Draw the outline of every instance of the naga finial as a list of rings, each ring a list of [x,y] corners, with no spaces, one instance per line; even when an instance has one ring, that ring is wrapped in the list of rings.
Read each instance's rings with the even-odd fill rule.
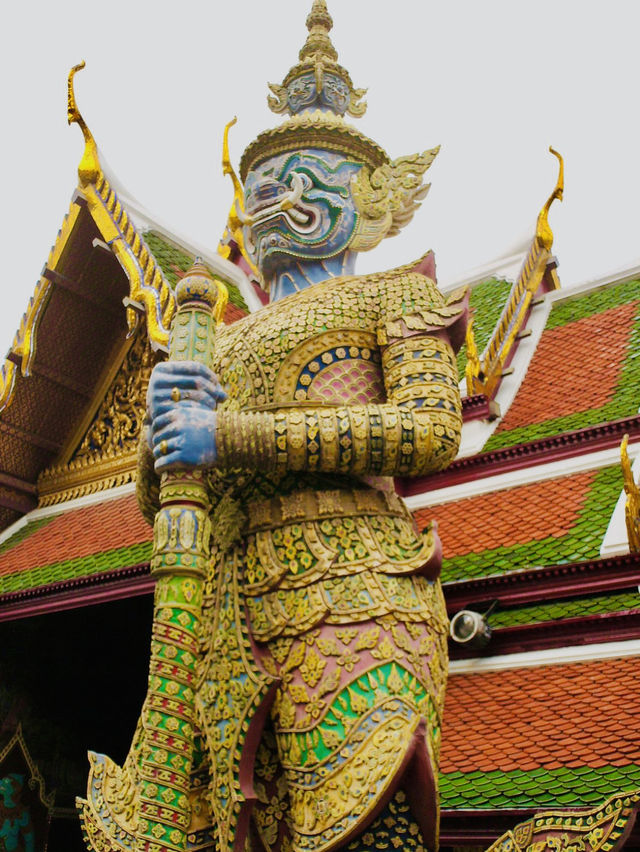
[[[260,273],[247,252],[244,241],[242,221],[239,214],[244,213],[244,191],[243,186],[231,162],[229,146],[229,132],[231,127],[237,123],[237,117],[235,117],[225,125],[223,136],[222,157],[222,165],[223,175],[230,176],[233,186],[233,198],[228,217],[226,229],[217,252],[228,259],[230,252],[230,248],[228,244],[228,237],[232,238],[237,245],[242,255],[259,281]]]
[[[541,245],[549,251],[553,243],[553,233],[548,222],[548,214],[552,203],[555,199],[562,200],[564,188],[564,164],[562,156],[551,145],[548,150],[559,160],[559,173],[555,188],[544,205],[538,217],[536,229],[536,238]]]
[[[630,460],[628,454],[628,447],[629,435],[625,433],[620,447],[621,457],[621,464],[623,475],[624,490],[626,494],[625,517],[630,552],[635,553],[640,552],[640,489],[634,479]]]
[[[467,362],[465,368],[465,375],[467,391],[467,396],[472,396],[477,392],[475,382],[480,377],[481,369],[481,365],[473,327],[473,318],[471,317],[467,325],[465,343],[466,341]]]
[[[229,129],[237,123],[237,116],[234,116],[225,126],[223,134],[223,142],[222,163],[223,175],[230,175],[234,189],[234,199],[238,199],[241,204],[243,201],[243,187],[233,167],[230,156],[229,143]]]
[[[80,126],[85,142],[85,148],[78,169],[79,178],[82,185],[85,186],[96,181],[101,172],[101,167],[99,161],[97,145],[93,136],[82,116],[77,106],[74,89],[74,79],[76,72],[85,68],[85,60],[71,68],[68,77],[68,95],[67,112],[68,124],[76,123]]]

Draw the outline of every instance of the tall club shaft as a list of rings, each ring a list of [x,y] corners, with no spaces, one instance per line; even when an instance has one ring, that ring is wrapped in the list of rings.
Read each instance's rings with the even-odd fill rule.
[[[155,518],[152,572],[156,578],[151,655],[147,696],[143,711],[144,744],[142,756],[136,852],[184,852],[190,819],[189,792],[194,743],[195,711],[195,681],[201,631],[203,589],[210,552],[209,500],[203,471],[193,470],[163,473],[160,491],[160,509]],[[216,318],[221,317],[226,301],[226,287],[212,278],[204,266],[198,260],[179,284],[176,293],[178,307],[171,333],[170,360],[197,361],[211,367]]]

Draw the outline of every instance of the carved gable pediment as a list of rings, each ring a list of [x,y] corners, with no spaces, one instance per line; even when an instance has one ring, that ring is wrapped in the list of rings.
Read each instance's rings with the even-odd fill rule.
[[[164,356],[153,351],[144,330],[140,330],[132,341],[127,341],[112,361],[110,369],[105,375],[82,423],[70,439],[57,464],[41,473],[38,484],[41,505],[49,505],[134,481],[137,446],[145,415],[147,386],[153,366]]]

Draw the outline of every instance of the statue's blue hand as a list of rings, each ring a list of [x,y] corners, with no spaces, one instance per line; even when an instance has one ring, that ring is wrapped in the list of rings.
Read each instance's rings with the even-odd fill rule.
[[[214,373],[205,366],[196,362],[168,362],[157,365],[151,376],[147,396],[150,424],[148,433],[150,446],[155,458],[155,467],[158,472],[178,468],[206,467],[215,463],[217,457],[215,437],[216,419],[216,405],[227,397]]]

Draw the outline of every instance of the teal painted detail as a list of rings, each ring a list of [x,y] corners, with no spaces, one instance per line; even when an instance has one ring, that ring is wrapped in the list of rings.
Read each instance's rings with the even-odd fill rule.
[[[372,709],[379,698],[380,692],[386,693],[391,697],[398,697],[394,691],[400,683],[404,691],[403,701],[410,697],[412,705],[418,708],[427,697],[425,688],[415,676],[397,662],[383,664],[365,673],[342,689],[332,701],[327,713],[317,727],[311,731],[311,743],[307,733],[293,734],[297,741],[301,756],[300,765],[305,766],[312,748],[314,758],[319,761],[326,759],[334,750],[334,746],[328,746],[325,742],[326,733],[330,732],[340,741],[344,740],[355,721],[361,718]],[[390,678],[396,678],[398,682],[395,687],[389,684]]]
[[[470,292],[470,305],[475,339],[478,353],[482,354],[492,335],[513,286],[512,282],[493,278],[475,286]],[[457,357],[459,376],[463,377],[467,362],[466,345],[462,345]]]
[[[619,465],[613,465],[597,472],[576,522],[566,534],[557,538],[552,536],[540,540],[487,550],[480,552],[443,560],[442,577],[444,582],[483,576],[506,573],[510,571],[538,566],[582,561],[599,557],[600,547],[616,502],[622,489],[622,474]]]
[[[455,772],[440,775],[440,804],[442,809],[489,809],[531,807],[560,807],[596,805],[612,794],[640,787],[640,765],[632,764],[626,766],[582,767],[547,770],[542,767],[529,771],[516,770],[505,772],[498,770],[467,773]]]

